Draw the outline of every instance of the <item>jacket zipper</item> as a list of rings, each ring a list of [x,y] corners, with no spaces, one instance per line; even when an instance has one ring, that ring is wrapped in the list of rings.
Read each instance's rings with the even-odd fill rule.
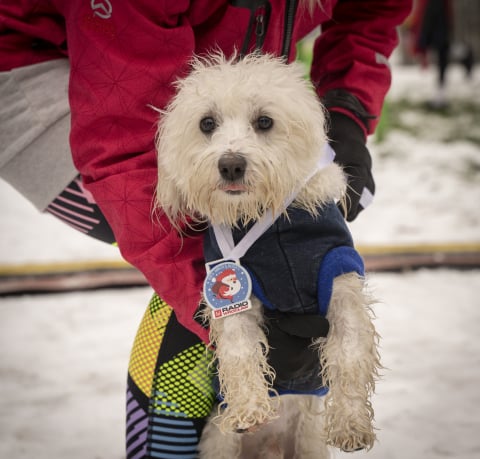
[[[267,0],[231,0],[231,5],[250,9],[251,13],[250,19],[242,47],[240,53],[240,58],[244,56],[247,52],[252,35],[255,35],[255,48],[259,51],[262,47],[264,42],[270,16],[271,8],[271,3]],[[284,24],[284,28],[281,49],[281,55],[287,60],[290,53],[293,35],[294,21],[298,4],[298,0],[286,0]]]
[[[297,8],[298,0],[286,0],[286,7],[284,27],[284,33],[281,54],[287,60],[290,53],[292,39],[293,35],[293,31],[294,21],[296,13]]]
[[[255,14],[255,23],[256,21],[255,27],[256,47],[257,51],[261,49],[263,45],[270,15],[270,6],[269,2],[266,2],[258,8]]]
[[[231,4],[238,7],[248,8],[250,11],[250,19],[240,53],[239,57],[241,58],[245,56],[250,46],[251,39],[255,36],[255,49],[261,49],[264,41],[270,15],[271,6],[268,0],[238,0],[234,1],[231,1]]]

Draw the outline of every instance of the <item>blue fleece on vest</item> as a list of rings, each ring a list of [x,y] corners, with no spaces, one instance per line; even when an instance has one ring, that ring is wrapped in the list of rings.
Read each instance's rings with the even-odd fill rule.
[[[310,215],[306,210],[288,207],[288,218],[281,216],[275,222],[249,249],[240,262],[248,271],[252,279],[252,289],[255,296],[268,308],[291,313],[326,315],[332,292],[334,278],[344,273],[357,272],[360,276],[364,274],[363,262],[359,254],[355,251],[350,233],[336,204],[332,203],[321,208],[317,216]],[[211,228],[204,240],[205,261],[209,262],[223,258],[215,238],[214,232]],[[232,232],[235,245],[240,241],[252,225],[236,228]]]

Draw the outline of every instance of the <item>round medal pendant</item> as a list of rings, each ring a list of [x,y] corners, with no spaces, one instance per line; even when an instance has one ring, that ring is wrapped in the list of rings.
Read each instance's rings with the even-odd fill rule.
[[[250,298],[252,289],[250,277],[247,270],[238,263],[226,260],[220,261],[211,262],[207,264],[207,275],[204,282],[203,291],[205,300],[212,310],[212,314],[213,318],[219,318],[224,317],[245,311],[251,308]]]

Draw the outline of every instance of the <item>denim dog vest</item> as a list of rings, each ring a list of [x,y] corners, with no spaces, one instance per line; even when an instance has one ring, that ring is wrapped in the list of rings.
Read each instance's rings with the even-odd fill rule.
[[[345,273],[356,272],[360,275],[364,274],[363,260],[353,247],[352,237],[337,206],[332,203],[321,208],[316,216],[310,215],[307,211],[289,206],[288,217],[280,216],[250,248],[240,260],[241,265],[247,269],[252,279],[252,291],[266,308],[290,313],[326,315],[335,277]],[[222,258],[213,230],[210,229],[204,240],[204,254],[207,263]],[[241,226],[232,230],[233,239],[236,244],[241,240],[253,224],[249,224],[245,227]]]

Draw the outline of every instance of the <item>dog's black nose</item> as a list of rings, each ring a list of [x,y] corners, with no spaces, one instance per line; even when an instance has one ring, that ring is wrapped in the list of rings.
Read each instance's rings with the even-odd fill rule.
[[[238,154],[227,154],[222,156],[218,162],[218,168],[221,176],[224,180],[231,181],[236,181],[242,179],[245,173],[247,163],[244,157]]]

